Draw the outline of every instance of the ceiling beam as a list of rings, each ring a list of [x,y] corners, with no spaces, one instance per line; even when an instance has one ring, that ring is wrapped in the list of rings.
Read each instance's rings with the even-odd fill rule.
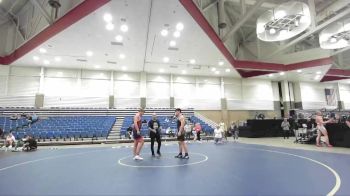
[[[338,14],[326,21],[305,33],[284,45],[275,51],[270,54],[270,55],[266,57],[266,59],[270,58],[278,54],[288,48],[298,43],[314,33],[333,23],[347,15],[350,14],[350,8],[347,8],[342,12]]]
[[[331,53],[331,56],[335,56],[336,55],[344,52],[350,50],[350,46],[344,48],[343,49],[335,50],[333,50],[335,51]]]
[[[247,20],[251,18],[251,17],[255,12],[265,1],[266,0],[258,0],[250,10],[241,18],[239,20],[232,28],[223,38],[222,41],[225,42],[231,37],[231,35],[235,33],[243,24],[247,22]]]
[[[311,27],[313,30],[316,26],[316,9],[314,0],[308,0],[309,10],[310,8],[311,23]]]
[[[240,0],[241,8],[241,13],[243,16],[246,12],[246,4],[245,0]]]
[[[30,0],[30,1],[34,7],[36,7],[48,23],[49,24],[51,25],[53,22],[53,21],[50,15],[40,3],[36,0]]]
[[[316,21],[317,24],[321,23],[324,21],[325,21],[342,10],[350,5],[350,2],[346,0],[337,0],[333,1],[329,1],[332,3],[325,8],[317,14]]]
[[[202,12],[204,12],[211,8],[213,6],[217,4],[218,0],[216,0],[214,1],[202,9]]]
[[[20,35],[23,40],[25,40],[25,33],[21,31],[20,30],[19,25],[19,21],[18,16],[12,13],[12,11],[11,13],[12,7],[10,11],[6,12],[7,11],[3,9],[5,8],[0,7],[0,10],[5,13],[6,13],[5,17],[16,26],[15,28],[16,32]],[[6,24],[6,22],[0,25],[0,26],[4,24]],[[16,2],[14,4],[16,4],[17,0]],[[15,5],[11,5],[13,6]]]

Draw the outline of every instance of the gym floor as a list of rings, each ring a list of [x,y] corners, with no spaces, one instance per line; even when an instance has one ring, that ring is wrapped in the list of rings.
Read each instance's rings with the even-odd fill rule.
[[[53,148],[43,147],[34,152],[11,152],[0,151],[0,195],[99,195],[103,194],[120,195],[325,195],[329,194],[350,195],[350,169],[350,155],[342,153],[322,152],[243,143],[230,141],[224,144],[216,145],[211,141],[201,143],[189,143],[190,160],[182,160],[174,158],[178,150],[177,144],[173,142],[163,142],[162,149],[162,157],[153,159],[150,155],[150,145],[146,143],[142,152],[143,161],[134,161],[131,156],[132,144],[62,147]]]

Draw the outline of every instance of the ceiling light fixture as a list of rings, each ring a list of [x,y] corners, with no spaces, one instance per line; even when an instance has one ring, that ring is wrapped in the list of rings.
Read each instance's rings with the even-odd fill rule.
[[[299,69],[299,70],[296,71],[299,73],[301,73],[303,71]]]
[[[119,58],[121,59],[125,59],[126,55],[125,57],[125,54],[121,53],[120,55],[119,53]]]
[[[187,74],[186,70],[182,70],[182,74]]]
[[[225,68],[225,72],[229,73],[231,70],[227,68],[226,70]]]
[[[179,31],[175,31],[173,34],[174,37],[177,38],[181,36],[181,33]]]
[[[173,40],[169,42],[170,47],[175,47],[176,45],[176,41]]]
[[[220,71],[215,71],[215,74],[218,74],[216,75],[220,74]]]
[[[59,56],[55,57],[54,56],[54,60],[57,62],[60,62],[61,61],[61,57],[57,57]]]
[[[167,61],[168,63],[170,59],[167,57],[163,57],[163,62],[167,63]]]
[[[117,35],[115,38],[116,41],[118,42],[122,42],[123,41],[123,37],[121,35]]]
[[[127,32],[128,30],[128,26],[125,24],[124,24],[120,26],[120,30],[123,32]]]
[[[280,31],[280,35],[284,36],[287,35],[288,31],[284,29]]]
[[[93,52],[91,51],[87,51],[86,54],[86,56],[91,57],[93,54]]]
[[[49,65],[50,63],[50,61],[46,60],[45,60],[42,62],[46,65]]]
[[[287,14],[285,11],[281,10],[277,11],[274,15],[275,20],[276,19],[280,19],[286,16]]]
[[[317,71],[316,74],[319,75],[321,74],[321,71]]]
[[[223,61],[219,61],[218,64],[219,66],[223,66],[224,64],[224,62]]]
[[[321,48],[324,49],[337,49],[344,48],[350,46],[350,19],[347,19],[341,22],[335,22],[331,24],[321,31],[319,35],[319,43]]]
[[[331,44],[332,43],[338,42],[337,41],[337,39],[333,37],[330,39]]]
[[[164,69],[160,69],[159,71],[160,73],[164,73]]]
[[[106,24],[106,29],[110,31],[112,31],[114,28],[114,24],[110,23]]]
[[[111,14],[107,13],[105,14],[104,14],[103,18],[105,22],[110,23],[111,22],[113,18]]]
[[[281,4],[275,8],[269,10],[263,14],[257,19],[256,28],[257,37],[261,40],[270,42],[286,40],[291,38],[305,31],[311,24],[311,17],[310,10],[307,4],[299,1],[289,1]]]
[[[213,67],[212,66],[211,71],[215,72],[217,70],[215,69],[217,68]]]
[[[273,77],[274,75],[273,74],[269,74],[268,77]]]
[[[100,65],[95,65],[94,67],[95,69],[99,69],[100,67]]]
[[[48,51],[44,48],[40,48],[39,51],[41,53],[46,53]]]
[[[163,29],[162,31],[161,29],[161,35],[165,37],[166,36],[168,35],[168,30],[167,29]]]
[[[196,62],[196,60],[195,59],[191,59],[189,62],[191,63],[189,64],[195,64]]]
[[[38,61],[40,58],[37,56],[33,56],[33,60]]]
[[[184,27],[183,23],[179,22],[178,24],[177,22],[176,29],[177,31],[181,31],[185,28]]]
[[[281,77],[282,76],[285,75],[285,72],[280,72]]]
[[[127,70],[127,67],[126,66],[122,66],[122,70],[125,71]]]

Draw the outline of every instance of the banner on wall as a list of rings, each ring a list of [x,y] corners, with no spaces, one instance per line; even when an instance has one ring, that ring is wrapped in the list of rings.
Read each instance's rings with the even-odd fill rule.
[[[337,104],[337,98],[335,92],[335,90],[333,89],[325,89],[325,95],[327,106],[336,106]]]

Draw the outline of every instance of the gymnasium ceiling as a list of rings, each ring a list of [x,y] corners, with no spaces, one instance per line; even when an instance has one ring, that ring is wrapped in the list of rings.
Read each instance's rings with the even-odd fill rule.
[[[59,1],[61,5],[57,18],[52,19],[53,8],[48,4],[48,0],[0,0],[0,44],[6,47],[0,48],[0,55],[5,59],[10,56],[14,61],[9,60],[5,63],[14,66],[35,66],[124,71],[144,71],[154,73],[236,77],[250,77],[274,80],[309,81],[320,81],[325,78],[347,79],[347,73],[339,70],[346,70],[350,62],[350,53],[348,50],[340,51],[319,49],[318,36],[319,30],[310,28],[305,33],[284,42],[263,42],[257,40],[255,27],[257,18],[266,11],[288,0],[261,0],[258,7],[256,3],[260,0],[224,0],[224,10],[219,9],[217,0],[103,0],[95,5],[97,1],[89,0]],[[349,17],[350,9],[350,0],[304,0],[306,4],[314,1],[316,17],[315,27],[336,18],[338,22]],[[73,12],[83,8],[84,3],[89,4],[88,8],[90,12],[80,18],[75,22],[50,36],[49,35],[35,43],[25,44],[47,29],[52,29],[63,19]],[[106,23],[103,18],[106,13],[111,13],[114,30],[106,30]],[[226,28],[218,30],[218,12],[225,13]],[[172,35],[180,21],[184,26],[180,36],[176,38]],[[128,32],[121,32],[120,27],[123,23],[128,26]],[[169,29],[169,34],[165,37],[160,34],[163,28]],[[117,34],[123,37],[122,44],[116,43]],[[176,47],[169,47],[169,41],[176,41]],[[44,54],[39,52],[39,48],[44,48],[48,51]],[[86,55],[87,50],[94,52],[91,57]],[[18,52],[22,46],[27,46],[27,50]],[[338,69],[333,75],[328,71],[332,69]],[[232,34],[226,35],[232,28],[236,29]],[[164,63],[164,57],[168,57],[169,61]],[[37,56],[40,60],[34,60],[33,56]],[[240,26],[240,21],[245,21]],[[223,65],[218,64],[222,61]]]

